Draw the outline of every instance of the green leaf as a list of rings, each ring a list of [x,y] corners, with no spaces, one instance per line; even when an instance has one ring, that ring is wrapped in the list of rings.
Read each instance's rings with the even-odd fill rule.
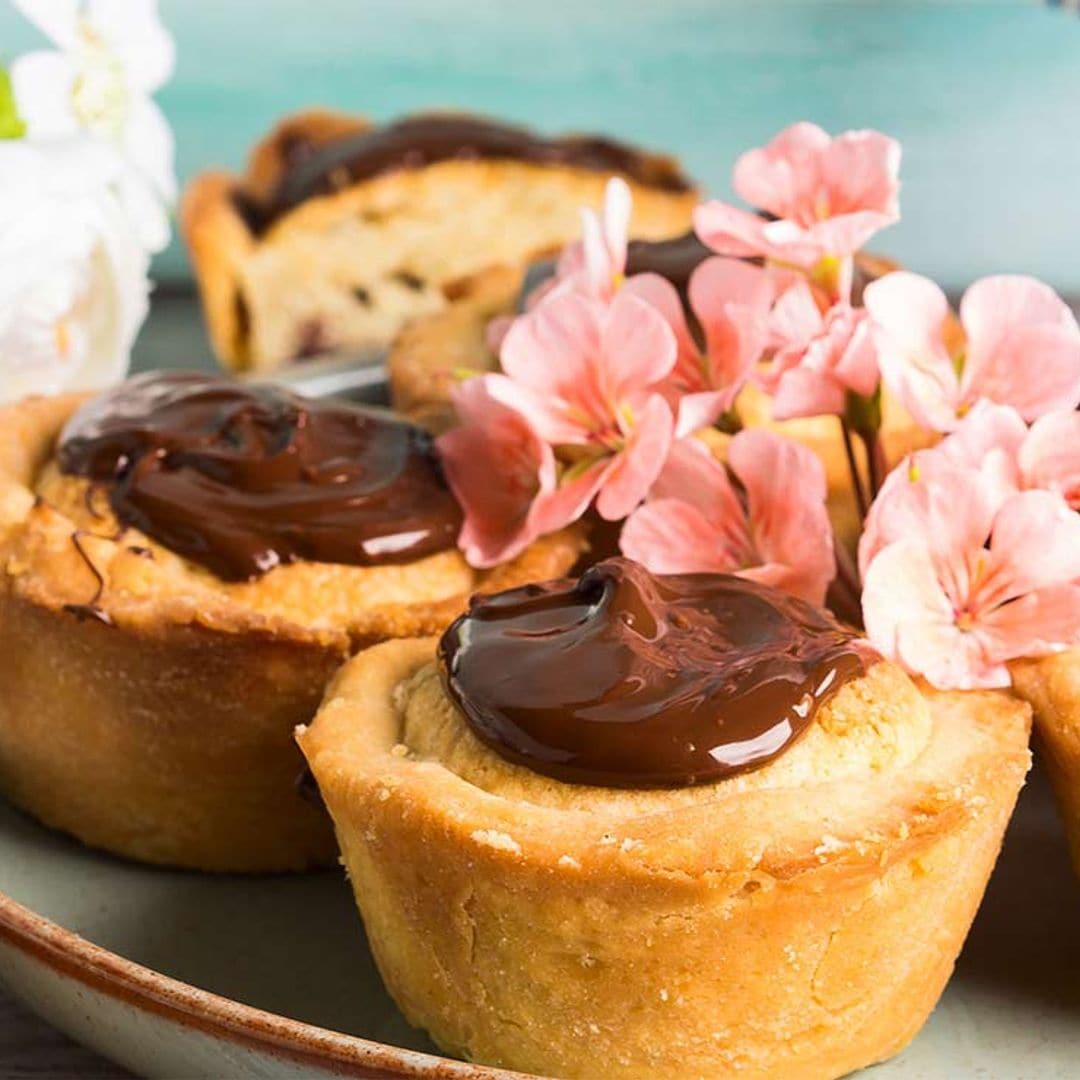
[[[0,68],[0,139],[13,139],[22,137],[26,131],[25,122],[19,117],[9,74],[5,69]]]

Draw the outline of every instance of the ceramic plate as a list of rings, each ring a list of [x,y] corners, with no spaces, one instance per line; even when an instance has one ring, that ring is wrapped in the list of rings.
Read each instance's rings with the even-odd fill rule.
[[[428,1041],[407,1025],[381,987],[342,873],[332,872],[299,877],[213,877],[141,867],[102,855],[49,832],[0,802],[0,904],[0,978],[33,1009],[78,1040],[141,1075],[152,1077],[251,1077],[408,1076],[432,1078],[507,1078],[510,1074],[441,1059]],[[1036,775],[1024,793],[1006,847],[957,972],[932,1020],[905,1054],[871,1071],[874,1080],[1075,1076],[1080,1047],[1080,893],[1069,871],[1060,832],[1045,785]]]

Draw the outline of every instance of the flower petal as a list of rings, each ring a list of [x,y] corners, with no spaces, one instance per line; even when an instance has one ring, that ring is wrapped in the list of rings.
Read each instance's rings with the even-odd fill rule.
[[[172,130],[159,107],[150,98],[137,98],[132,101],[128,122],[123,133],[122,140],[125,153],[142,175],[153,185],[159,198],[168,206],[175,201],[177,193],[177,181],[174,169],[175,148]]]
[[[1044,656],[1080,642],[1080,585],[1068,584],[1038,590],[996,608],[980,620],[979,633],[988,656],[1001,663],[1023,657]]]
[[[867,286],[864,292],[864,304],[872,319],[882,377],[889,388],[921,426],[938,431],[950,431],[958,425],[957,411],[960,403],[960,385],[952,359],[946,347],[943,332],[949,312],[947,299],[941,289],[929,279],[907,272],[900,271],[889,274]]]
[[[764,254],[770,247],[764,236],[765,221],[754,214],[715,200],[711,200],[698,206],[693,215],[694,228],[701,241],[719,254],[740,257],[750,257]]]
[[[555,463],[551,449],[521,415],[491,394],[493,384],[504,377],[496,375],[476,377],[454,388],[453,398],[462,423],[436,440],[447,481],[466,516],[458,542],[471,566],[486,567],[510,559],[527,547],[538,534],[529,512],[538,496],[555,489]],[[494,461],[499,463],[499,469],[491,468]]]
[[[813,201],[813,194],[819,184],[819,161],[830,145],[830,137],[823,129],[809,122],[798,122],[779,132],[765,147],[748,150],[737,159],[733,172],[732,185],[737,194],[750,205],[779,217],[798,220],[798,212],[804,203]]]
[[[898,141],[875,130],[846,131],[832,140],[820,155],[821,182],[828,193],[828,204],[831,215],[850,215],[863,211],[875,211],[881,215],[883,226],[899,219],[898,191],[899,187],[898,177],[901,159],[901,147]]]
[[[1073,410],[1051,412],[1039,418],[1032,426],[1019,451],[1018,462],[1025,487],[1055,491],[1062,495],[1074,510],[1080,510],[1080,412]]]
[[[731,388],[734,394],[745,382],[764,349],[769,311],[774,297],[774,286],[769,274],[760,267],[730,258],[717,257],[704,260],[692,273],[688,287],[689,303],[705,334],[709,374],[708,388]]]
[[[59,139],[70,137],[78,132],[79,125],[72,108],[72,89],[77,72],[67,56],[59,52],[37,51],[22,55],[11,65],[10,72],[12,87],[19,114],[26,124],[28,137],[36,140]]]
[[[804,417],[843,415],[846,399],[844,388],[839,383],[808,367],[795,367],[781,374],[775,388],[772,409],[773,419],[779,421]]]
[[[1028,592],[1080,580],[1080,518],[1058,494],[1044,491],[1027,491],[1010,496],[995,517],[990,545],[991,561],[990,577],[995,583],[995,594],[1003,599],[1014,598]]]
[[[81,6],[80,0],[11,0],[12,4],[51,41],[64,50],[73,50],[78,42],[78,19]]]
[[[603,325],[600,353],[600,383],[606,393],[608,402],[617,406],[625,402],[635,404],[643,401],[649,390],[669,375],[675,363],[677,351],[676,337],[668,323],[649,303],[621,289],[612,302]]]
[[[985,397],[1015,407],[1027,421],[1058,408],[1072,408],[1080,403],[1080,328],[1070,310],[1050,287],[1027,276],[1002,275],[982,279],[971,286],[963,297],[959,312],[967,335],[967,356],[962,379],[965,400]]]
[[[803,242],[830,256],[841,258],[852,255],[865,245],[876,233],[894,223],[897,217],[873,210],[860,210],[827,218],[808,227],[805,232]]]
[[[717,533],[713,520],[695,506],[676,498],[666,498],[648,502],[634,511],[626,521],[620,535],[620,548],[624,555],[642,564],[655,574],[709,573],[733,572],[739,565],[731,558]]]
[[[939,689],[962,689],[1000,687],[1009,685],[1009,675],[1004,666],[987,658],[978,635],[958,630],[951,602],[937,577],[935,560],[928,548],[916,540],[902,540],[884,547],[875,557],[866,572],[861,604],[868,637],[882,655],[899,663],[912,673],[921,675]]]
[[[572,291],[559,291],[552,294],[534,309],[515,320],[504,338],[500,355],[502,368],[517,386],[521,399],[515,406],[527,413],[540,434],[550,442],[580,442],[586,440],[591,422],[607,419],[608,404],[600,382],[599,359],[605,310],[598,304]],[[567,415],[573,410],[573,420]]]
[[[750,526],[755,548],[762,563],[782,565],[791,569],[786,589],[814,603],[823,602],[827,587],[836,571],[832,529],[826,507],[827,488],[823,466],[817,456],[804,446],[762,429],[743,430],[732,439],[728,452],[729,464],[746,489]]]
[[[170,79],[175,67],[175,46],[171,36],[160,19],[158,0],[88,0],[86,7],[86,18],[124,67],[129,81],[133,87],[146,93],[153,93]]]
[[[626,517],[644,499],[663,468],[672,444],[674,429],[674,421],[669,404],[657,393],[648,399],[627,438],[623,450],[614,457],[597,498],[597,510],[601,517],[613,521]]]

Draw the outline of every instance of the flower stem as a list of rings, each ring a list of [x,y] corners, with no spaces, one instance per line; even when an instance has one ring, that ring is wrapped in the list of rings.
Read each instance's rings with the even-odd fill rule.
[[[844,447],[851,477],[853,490],[857,504],[860,521],[865,520],[868,509],[868,504],[866,492],[855,455],[851,427],[846,419],[841,416],[840,421]]]
[[[836,569],[836,576],[829,587],[826,599],[827,605],[839,619],[857,628],[862,628],[861,589],[857,567],[850,553],[834,535],[833,541]]]
[[[878,430],[862,430],[857,429],[856,433],[862,442],[867,455],[870,495],[871,503],[880,490],[887,473],[887,466],[882,439]]]

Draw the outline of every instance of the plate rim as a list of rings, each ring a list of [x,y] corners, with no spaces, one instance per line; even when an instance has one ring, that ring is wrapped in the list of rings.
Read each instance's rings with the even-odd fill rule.
[[[37,913],[0,890],[0,939],[62,977],[74,979],[91,989],[176,1025],[303,1064],[323,1066],[342,1075],[360,1077],[407,1077],[444,1080],[526,1080],[525,1075],[488,1066],[476,1065],[338,1032],[269,1012],[191,985],[107,950]]]

